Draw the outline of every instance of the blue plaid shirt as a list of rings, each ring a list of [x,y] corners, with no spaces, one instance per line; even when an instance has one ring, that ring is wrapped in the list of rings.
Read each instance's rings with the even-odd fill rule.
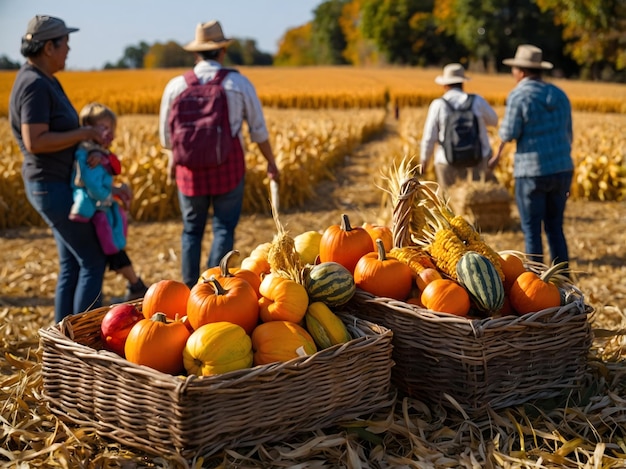
[[[572,127],[571,106],[566,94],[556,86],[539,80],[523,78],[508,95],[504,117],[499,128],[499,137],[505,142],[516,140],[516,149],[514,157],[514,177],[532,177],[549,175],[573,170],[573,162],[571,157]]]

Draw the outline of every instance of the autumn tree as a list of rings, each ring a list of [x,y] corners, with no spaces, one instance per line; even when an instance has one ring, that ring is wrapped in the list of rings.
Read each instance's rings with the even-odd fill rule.
[[[177,43],[173,41],[168,41],[167,43],[163,44],[157,42],[151,46],[144,59],[144,68],[184,68],[193,66],[195,60],[192,53],[186,51]]]
[[[106,69],[116,68],[121,69],[133,69],[142,68],[144,65],[144,58],[150,49],[150,45],[142,41],[136,46],[127,46],[121,59],[115,64],[108,63],[103,67]]]
[[[626,70],[626,2],[622,0],[535,0],[542,12],[551,12],[556,24],[562,27],[563,38],[566,42],[565,49],[578,64],[583,68],[584,72],[594,78],[601,78],[602,69],[606,67],[613,67],[617,70]]]
[[[379,63],[379,54],[372,40],[365,37],[362,31],[361,24],[361,9],[362,3],[366,0],[352,0],[343,6],[341,15],[338,20],[346,42],[346,46],[342,52],[344,59],[349,63],[353,65],[370,65]]]
[[[257,49],[256,41],[251,39],[235,39],[233,43],[227,48],[227,55],[225,59],[225,64],[230,65],[243,65],[247,66],[256,65],[272,65],[273,61],[271,54],[262,52]]]
[[[347,63],[342,53],[346,47],[346,39],[340,25],[339,20],[342,14],[343,7],[348,3],[348,0],[328,0],[320,4],[314,11],[314,19],[312,23],[312,47],[317,65],[339,65]]]
[[[364,36],[372,40],[378,49],[390,63],[415,65],[416,64],[425,65],[435,59],[435,51],[441,43],[438,37],[432,14],[434,4],[433,0],[364,0],[361,9],[361,28]]]
[[[274,58],[274,65],[291,66],[315,65],[315,58],[311,52],[312,48],[312,41],[311,36],[312,26],[311,22],[296,28],[289,29],[280,40],[278,52]]]
[[[542,48],[545,56],[550,58],[563,68],[567,66],[567,61],[561,61],[563,45],[560,30],[555,26],[551,12],[542,12],[533,0],[440,0],[435,0],[434,15],[440,28],[452,35],[469,53],[468,61],[474,64],[474,67],[487,71],[502,70],[502,60],[514,53],[519,44],[530,43]]]

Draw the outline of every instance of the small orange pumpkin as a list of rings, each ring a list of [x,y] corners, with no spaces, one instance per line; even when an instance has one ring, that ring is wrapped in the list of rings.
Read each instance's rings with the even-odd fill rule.
[[[186,313],[189,322],[195,331],[204,324],[226,321],[241,326],[249,335],[258,324],[259,314],[258,298],[252,286],[244,279],[233,276],[224,277],[220,280],[213,277],[194,286],[190,293]]]
[[[342,214],[341,225],[331,225],[325,230],[320,241],[320,248],[319,257],[320,263],[327,262],[336,262],[344,266],[352,273],[359,259],[364,255],[373,251],[373,246],[371,237],[365,229],[361,227],[352,227],[347,214]]]
[[[144,296],[141,309],[145,318],[148,319],[152,318],[155,313],[164,313],[168,319],[173,320],[186,314],[187,301],[190,293],[190,288],[184,283],[179,281],[168,279],[164,279],[154,283],[149,287]]]
[[[384,225],[375,224],[367,222],[364,222],[362,226],[368,233],[372,240],[373,251],[377,251],[376,242],[377,239],[381,239],[383,242],[385,248],[385,252],[389,252],[393,247],[393,235],[392,230],[388,227]]]
[[[134,325],[127,337],[124,350],[126,359],[135,364],[147,366],[162,372],[174,375],[179,374],[184,370],[183,357],[183,351],[190,334],[184,323],[180,321],[169,321],[164,313],[156,313],[152,318],[141,320]]]
[[[540,275],[530,271],[524,272],[515,279],[509,291],[509,298],[511,305],[516,312],[520,315],[532,312],[536,312],[553,307],[557,307],[561,305],[561,297],[559,289],[557,285],[551,282],[552,277],[566,268],[568,263],[564,262],[552,266]]]
[[[247,281],[253,288],[258,298],[260,297],[259,288],[261,280],[260,276],[253,271],[241,268],[230,267],[231,262],[234,258],[239,256],[239,250],[232,250],[227,253],[220,261],[219,265],[205,270],[198,279],[198,283],[202,283],[206,280],[213,276],[218,280],[229,277],[237,277]]]
[[[404,300],[409,296],[413,283],[413,273],[410,267],[406,264],[392,257],[387,257],[383,241],[380,239],[376,240],[377,251],[366,254],[360,258],[355,267],[354,272],[354,278],[356,286],[376,296],[392,298],[399,300]]]
[[[312,355],[317,352],[317,348],[311,335],[301,326],[289,321],[271,321],[257,326],[253,332],[251,337],[254,354],[254,365],[262,365],[277,362],[284,362],[300,356]]]
[[[511,251],[503,251],[499,253],[498,252],[501,268],[505,278],[503,284],[506,292],[508,292],[517,277],[526,271],[522,258]]]
[[[467,316],[470,309],[470,298],[465,288],[458,283],[450,279],[443,279],[435,279],[427,285],[423,291],[420,298],[425,308],[435,311],[443,312],[453,314],[459,316]]]
[[[280,276],[274,273],[265,276],[260,285],[260,292],[262,297],[259,301],[259,314],[262,322],[266,322],[280,320],[297,323],[301,322],[305,315],[307,310],[309,299],[308,295],[304,286],[292,280]]]

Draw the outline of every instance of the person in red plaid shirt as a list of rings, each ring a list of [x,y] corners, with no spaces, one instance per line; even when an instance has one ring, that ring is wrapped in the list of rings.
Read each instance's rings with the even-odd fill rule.
[[[233,249],[235,229],[240,217],[244,194],[245,154],[243,148],[242,126],[245,119],[248,126],[250,139],[257,144],[268,163],[268,177],[277,182],[279,175],[260,101],[253,85],[243,74],[231,70],[221,83],[226,92],[230,125],[233,136],[237,136],[235,143],[236,150],[221,165],[208,168],[194,169],[175,163],[181,156],[170,153],[168,172],[169,177],[176,182],[183,224],[182,241],[182,280],[190,287],[196,284],[200,275],[200,264],[202,241],[210,207],[213,207],[213,240],[206,267],[217,266],[224,255]],[[226,54],[226,48],[234,41],[224,37],[220,23],[215,20],[197,25],[195,39],[182,48],[196,54],[196,63],[192,71],[202,85],[212,79],[221,68]],[[174,100],[189,87],[184,76],[180,75],[167,82],[160,105],[159,130],[161,145],[167,149],[172,149],[169,121]]]

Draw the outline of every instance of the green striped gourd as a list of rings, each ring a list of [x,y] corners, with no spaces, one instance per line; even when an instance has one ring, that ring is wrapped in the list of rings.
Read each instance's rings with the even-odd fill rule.
[[[350,271],[342,265],[336,262],[328,261],[312,266],[305,277],[305,286],[311,303],[320,301],[331,307],[343,305],[351,299],[356,290],[354,278]]]
[[[470,295],[477,309],[488,314],[492,314],[498,311],[502,308],[505,297],[505,293],[503,284],[493,263],[486,257],[474,251],[468,251],[461,258],[457,264],[456,271],[458,280],[466,289]]]

